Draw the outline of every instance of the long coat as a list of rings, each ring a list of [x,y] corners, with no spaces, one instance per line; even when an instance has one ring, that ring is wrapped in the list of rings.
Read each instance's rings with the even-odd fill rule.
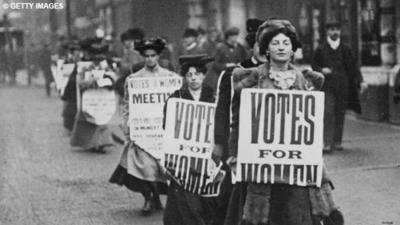
[[[233,70],[237,67],[229,67],[222,73],[218,80],[217,91],[217,107],[215,111],[215,120],[216,122],[214,128],[214,143],[224,146],[224,151],[222,155],[222,159],[224,162],[227,158],[227,152],[229,136],[230,125],[231,111],[231,103],[233,96],[231,81]],[[248,59],[240,63],[240,66],[244,68],[250,68],[255,67],[260,65],[260,63],[255,63],[252,59]]]
[[[318,196],[320,189],[312,187],[305,187],[291,186],[284,184],[248,184],[243,182],[236,184],[232,193],[230,205],[225,222],[226,225],[231,224],[264,224],[262,223],[252,223],[249,221],[243,221],[243,216],[256,215],[259,210],[258,216],[267,220],[271,224],[304,225],[314,225],[319,224],[319,219],[321,208],[327,209],[327,215],[336,208],[334,205],[324,205],[322,208],[316,207],[320,201],[314,196]],[[264,64],[256,68],[248,69],[236,69],[233,73],[233,79],[235,94],[239,96],[242,89],[256,87],[276,89],[272,80],[267,76],[262,76],[264,74],[269,74],[268,65]],[[230,156],[237,157],[239,128],[239,120],[240,98],[236,98],[232,103],[232,130],[230,136],[230,143],[229,152]],[[296,80],[293,85],[293,89],[302,90],[307,90],[307,80],[300,71],[296,71]],[[323,81],[322,75],[315,73],[311,76],[316,80],[312,81],[317,89],[322,85]],[[269,199],[263,209],[257,208],[251,208],[262,200],[265,201],[266,198]],[[322,183],[324,187],[330,182],[325,173]],[[244,207],[247,201],[251,201],[247,209]],[[330,203],[334,202],[330,199]]]
[[[340,44],[337,50],[341,50],[344,63],[343,68],[346,72],[345,76],[349,79],[345,80],[342,80],[342,82],[347,82],[348,91],[347,102],[347,108],[361,114],[361,107],[358,94],[358,91],[360,87],[360,84],[363,80],[361,72],[356,59],[353,55],[350,47],[344,44]],[[316,49],[313,58],[311,66],[316,71],[321,72],[323,67],[331,67],[332,63],[327,53],[331,50],[329,45],[326,42]],[[325,81],[325,86],[330,85],[331,82],[336,82],[337,80],[327,78]],[[344,87],[343,83],[339,83],[337,84],[331,84],[340,87]]]
[[[163,219],[164,225],[173,225],[177,224],[192,225],[206,225],[210,224],[213,219],[213,208],[212,203],[209,198],[205,198],[195,194],[189,192],[184,190],[180,187],[172,180],[168,190],[168,194],[166,206]],[[203,85],[199,101],[204,102],[214,102],[213,90],[209,87]],[[168,98],[179,98],[191,100],[195,100],[186,86],[176,91]],[[166,105],[165,103],[164,112],[164,123],[165,125],[166,109]]]

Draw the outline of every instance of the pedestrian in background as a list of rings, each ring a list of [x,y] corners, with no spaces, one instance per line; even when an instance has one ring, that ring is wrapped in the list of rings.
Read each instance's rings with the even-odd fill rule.
[[[326,41],[316,49],[312,61],[312,66],[313,70],[323,73],[325,77],[325,82],[322,89],[325,94],[324,134],[324,151],[329,152],[336,150],[340,151],[344,149],[342,143],[345,115],[346,109],[354,110],[357,113],[361,113],[361,108],[358,93],[364,91],[367,86],[363,82],[363,78],[358,65],[357,60],[354,56],[350,47],[344,44],[341,40],[341,24],[336,21],[331,21],[326,24]]]
[[[163,40],[159,38],[157,39],[150,39],[144,42],[143,44],[136,47],[144,58],[144,67],[137,72],[128,76],[125,82],[124,95],[122,102],[123,129],[126,137],[127,142],[125,143],[120,162],[110,179],[110,183],[115,183],[122,186],[123,185],[127,188],[132,191],[141,193],[144,198],[144,203],[141,211],[143,215],[150,215],[155,209],[159,210],[163,208],[160,198],[160,194],[165,194],[166,192],[165,176],[157,161],[157,159],[140,146],[137,145],[134,140],[130,140],[129,123],[129,104],[128,79],[138,77],[142,78],[149,77],[173,77],[178,75],[173,72],[159,66],[159,56],[166,46]],[[132,109],[136,111],[141,109]],[[128,154],[129,152],[133,154]]]
[[[42,49],[40,50],[39,57],[39,66],[43,74],[44,79],[45,81],[45,85],[46,95],[50,97],[51,95],[51,84],[54,80],[51,68],[52,62],[51,55],[51,51],[50,46],[46,43],[45,42],[42,46]]]
[[[179,224],[186,225],[203,225],[210,224],[215,219],[215,211],[212,202],[212,198],[208,197],[206,198],[196,194],[191,193],[185,190],[172,178],[168,188],[167,201],[163,219],[164,225],[175,225]],[[175,91],[169,98],[178,98],[196,101],[213,103],[214,99],[213,90],[209,87],[203,85],[203,83],[207,69],[206,64],[212,61],[214,59],[204,54],[202,55],[193,55],[181,56],[179,59],[181,70],[180,75],[184,77],[184,86],[180,89]],[[164,125],[165,127],[166,112],[168,99],[164,107]]]
[[[183,34],[182,41],[182,43],[177,53],[177,58],[178,58],[183,55],[188,55],[205,54],[206,50],[199,45],[198,38],[199,34],[197,30],[192,28],[186,28]]]
[[[224,42],[218,43],[216,49],[215,56],[215,60],[209,71],[205,82],[215,90],[217,85],[217,81],[219,76],[223,70],[227,69],[228,67],[235,66],[246,59],[247,59],[248,55],[247,51],[243,45],[238,42],[239,30],[236,26],[225,30],[225,38]]]

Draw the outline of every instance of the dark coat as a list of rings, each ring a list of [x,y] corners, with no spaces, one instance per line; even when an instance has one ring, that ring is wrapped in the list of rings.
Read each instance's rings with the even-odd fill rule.
[[[358,91],[360,87],[360,84],[363,80],[361,72],[356,59],[353,55],[350,47],[341,43],[338,48],[342,53],[344,63],[343,68],[346,72],[345,76],[349,79],[345,80],[342,80],[342,82],[347,82],[348,84],[347,108],[353,110],[358,113],[361,113],[361,107],[358,94]],[[331,51],[330,47],[326,42],[316,49],[313,58],[311,66],[316,71],[321,72],[323,67],[331,67],[331,61],[329,57],[328,51]],[[331,84],[331,82],[335,82],[337,81],[326,76],[325,83],[326,86]],[[346,85],[340,84],[333,84],[343,88]]]
[[[245,48],[239,43],[235,46],[230,45],[226,42],[222,42],[217,44],[215,52],[215,58],[214,62],[210,63],[209,68],[207,72],[205,83],[215,89],[217,85],[217,81],[222,71],[227,69],[226,63],[239,63],[248,58],[248,54]]]
[[[235,186],[231,196],[229,209],[226,217],[225,224],[252,224],[247,221],[243,221],[241,216],[247,213],[254,214],[260,209],[244,208],[246,201],[255,202],[260,199],[264,199],[268,196],[270,197],[268,205],[269,214],[265,215],[269,220],[268,224],[307,225],[313,225],[320,224],[316,215],[312,215],[312,207],[311,196],[315,196],[315,193],[319,193],[318,188],[291,186],[284,184],[257,184],[237,183]],[[261,76],[269,73],[267,65],[260,65],[259,67],[248,69],[238,69],[233,71],[233,79],[235,91],[235,95],[240,96],[241,89],[259,86],[262,88],[276,88],[272,80],[267,76]],[[232,130],[230,136],[230,155],[236,157],[237,155],[237,150],[239,130],[239,120],[240,98],[236,98],[232,103]],[[299,70],[296,74],[296,80],[292,88],[298,90],[306,90],[308,81]],[[322,75],[318,73],[313,74],[315,80],[313,85],[317,88],[323,83]],[[254,191],[249,191],[249,187],[258,191],[263,189],[263,194],[256,195]],[[265,209],[258,214],[262,215]]]
[[[63,101],[76,102],[77,100],[77,95],[76,82],[77,70],[77,66],[75,66],[69,78],[63,94],[61,98]]]
[[[223,145],[224,151],[222,156],[222,160],[225,161],[227,158],[227,149],[229,137],[230,128],[231,108],[231,102],[233,97],[234,97],[232,92],[231,83],[232,72],[236,67],[230,67],[225,70],[221,75],[221,77],[219,78],[217,102],[215,117],[214,138],[215,144]],[[261,64],[256,64],[250,59],[248,59],[239,64],[244,68],[251,68],[257,66]]]
[[[213,201],[209,198],[205,198],[182,189],[172,180],[168,190],[168,195],[163,221],[165,225],[185,224],[202,225],[207,225],[212,223],[214,217],[213,206]],[[212,103],[215,99],[211,88],[203,85],[199,101]],[[175,92],[168,98],[167,103],[170,98],[180,98],[190,100],[194,100],[187,87],[185,86]],[[165,127],[166,108],[167,102],[164,107],[164,114],[163,127]]]

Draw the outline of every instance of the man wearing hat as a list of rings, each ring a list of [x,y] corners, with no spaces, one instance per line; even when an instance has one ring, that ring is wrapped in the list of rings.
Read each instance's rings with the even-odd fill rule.
[[[206,83],[216,90],[217,82],[218,78],[222,71],[243,61],[248,58],[248,54],[245,48],[238,41],[239,30],[236,26],[225,30],[225,38],[224,42],[217,44],[215,56],[215,61],[209,74]]]
[[[144,215],[150,215],[154,209],[163,209],[159,196],[165,189],[165,178],[159,169],[158,163],[156,159],[139,146],[133,141],[129,141],[124,145],[124,150],[122,154],[120,163],[117,167],[110,179],[110,182],[125,186],[132,191],[139,192],[143,195],[145,201],[141,210]],[[127,140],[130,140],[128,123],[129,119],[129,100],[128,85],[127,81],[131,78],[142,77],[173,77],[178,75],[173,72],[159,66],[159,56],[165,47],[165,43],[162,38],[145,40],[141,45],[136,46],[136,48],[140,53],[144,59],[144,67],[135,73],[128,76],[125,83],[124,96],[122,102],[122,113],[125,135]],[[128,152],[131,152],[130,157],[128,157]],[[129,175],[128,172],[127,165],[129,165]]]
[[[313,70],[323,73],[325,77],[325,82],[322,89],[325,93],[324,137],[324,152],[330,152],[333,150],[343,151],[342,140],[346,108],[353,110],[357,113],[361,113],[361,109],[357,92],[362,91],[367,87],[364,82],[356,59],[353,55],[350,47],[341,42],[341,24],[337,21],[331,21],[326,24],[326,42],[320,45],[315,51],[312,62],[312,66]]]
[[[197,30],[192,28],[186,28],[183,35],[182,44],[177,53],[177,57],[179,57],[183,55],[190,55],[205,54],[206,50],[199,45],[198,38],[199,34]]]

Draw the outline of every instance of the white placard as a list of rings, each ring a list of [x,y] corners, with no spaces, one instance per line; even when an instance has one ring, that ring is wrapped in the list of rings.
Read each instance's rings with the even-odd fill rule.
[[[236,181],[242,181],[260,183],[284,183],[292,185],[305,186],[321,186],[323,161],[322,157],[323,137],[324,93],[322,92],[288,90],[288,91],[269,89],[244,89],[241,94],[238,149],[236,176]]]
[[[225,173],[214,162],[211,158],[213,145],[215,104],[194,101],[175,98],[171,98],[168,102],[167,109],[164,142],[164,166],[185,191],[208,197],[218,196]]]
[[[86,121],[99,125],[104,125],[108,123],[112,118],[116,110],[116,102],[117,104],[115,92],[113,90],[109,90],[102,88],[98,89],[91,89],[85,90],[82,94],[82,111],[84,114]]]
[[[146,151],[158,159],[162,158],[163,132],[162,126],[163,118],[163,108],[166,101],[171,94],[182,86],[182,77],[150,77],[148,78],[138,77],[129,78],[128,82],[129,104],[129,118],[128,125],[130,129],[130,139],[133,141]]]

